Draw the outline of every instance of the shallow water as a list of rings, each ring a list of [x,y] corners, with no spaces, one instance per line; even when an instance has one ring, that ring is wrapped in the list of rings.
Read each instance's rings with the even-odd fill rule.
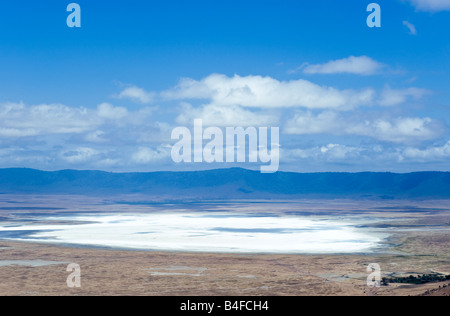
[[[11,266],[15,266],[15,265],[19,266],[38,267],[47,266],[51,265],[66,264],[67,262],[48,261],[38,260],[0,260],[0,267]]]
[[[383,240],[383,236],[372,233],[367,228],[357,227],[362,221],[352,218],[347,220],[283,215],[261,215],[257,217],[252,214],[226,212],[212,215],[204,212],[171,213],[101,214],[85,214],[64,216],[65,221],[71,220],[78,223],[74,225],[60,225],[55,222],[62,218],[54,216],[39,217],[39,220],[55,221],[54,225],[50,223],[43,225],[24,222],[21,226],[9,227],[0,223],[0,238],[11,240],[21,240],[89,246],[168,251],[241,253],[346,253],[369,252],[378,247]]]

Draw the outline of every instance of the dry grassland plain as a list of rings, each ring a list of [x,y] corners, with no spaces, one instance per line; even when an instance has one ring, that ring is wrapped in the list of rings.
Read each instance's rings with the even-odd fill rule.
[[[381,268],[381,277],[397,277],[428,274],[450,274],[450,255],[448,248],[450,241],[450,200],[423,201],[324,200],[282,201],[263,202],[259,201],[208,202],[197,203],[158,203],[142,202],[143,197],[137,196],[102,198],[67,196],[3,196],[0,205],[0,226],[18,226],[26,224],[43,225],[42,218],[49,215],[76,213],[119,213],[134,212],[147,213],[168,211],[175,212],[185,212],[190,210],[248,212],[287,214],[302,216],[320,216],[341,220],[350,216],[373,218],[364,228],[385,236],[378,249],[362,253],[338,253],[316,254],[186,252],[178,251],[149,251],[48,243],[44,240],[17,240],[18,236],[0,235],[0,295],[39,296],[103,295],[194,296],[304,296],[308,295],[339,296],[391,295],[396,296],[419,295],[448,295],[450,281],[424,284],[391,284],[372,289],[367,286],[367,265],[377,263]],[[70,273],[66,269],[69,263],[79,264],[81,271],[81,287],[69,288],[66,281]],[[61,220],[59,224],[66,225],[78,224]]]

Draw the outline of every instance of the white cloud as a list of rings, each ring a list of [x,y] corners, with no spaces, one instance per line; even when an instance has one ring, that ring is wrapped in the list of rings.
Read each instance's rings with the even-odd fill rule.
[[[182,107],[182,112],[176,119],[177,123],[184,125],[191,125],[195,119],[202,119],[204,125],[213,126],[273,126],[278,124],[278,115],[266,113],[265,114],[253,112],[245,109],[239,106],[221,106],[212,104],[203,106],[198,108],[193,108],[191,105],[184,103]]]
[[[132,156],[132,162],[139,164],[147,164],[158,160],[162,160],[167,158],[170,157],[170,148],[161,146],[156,149],[149,148],[145,147],[140,147]]]
[[[150,122],[149,117],[153,114],[154,109],[146,107],[135,111],[129,111],[123,107],[117,107],[107,103],[102,103],[95,109],[89,109],[81,107],[71,107],[60,104],[40,105],[33,105],[29,106],[22,103],[0,103],[0,137],[7,138],[13,138],[28,137],[59,134],[64,135],[86,134],[86,140],[94,142],[101,141],[99,129],[108,125],[112,125],[117,127],[121,127],[142,125],[149,126]],[[104,129],[101,133],[105,133]]]
[[[401,154],[402,159],[406,158],[415,160],[424,161],[434,161],[439,160],[446,159],[450,158],[450,141],[445,144],[445,145],[441,146],[431,147],[424,149],[412,148],[410,147],[403,150]]]
[[[350,159],[358,159],[364,149],[356,147],[339,144],[327,144],[329,145],[318,146],[310,148],[302,149],[283,149],[282,153],[282,157],[288,161],[296,161],[300,159],[325,160],[330,162],[333,161],[337,162],[340,161],[344,161]]]
[[[103,170],[105,167],[109,167],[109,168],[117,166],[121,164],[121,160],[119,159],[105,158],[107,159],[98,160],[100,161],[95,162],[95,165],[99,168]]]
[[[450,10],[450,0],[408,0],[419,10],[424,11],[428,11],[433,12]]]
[[[326,168],[326,162],[350,163],[364,159],[387,157],[387,152],[395,157],[382,158],[388,161],[395,161],[400,155],[405,159],[417,161],[431,161],[437,157],[443,160],[447,158],[450,144],[422,149],[403,146],[417,146],[420,142],[435,139],[442,134],[443,125],[440,121],[424,117],[393,117],[391,112],[380,113],[373,109],[363,109],[359,111],[348,111],[362,106],[384,106],[394,106],[418,99],[430,92],[417,88],[395,89],[388,87],[376,92],[372,89],[344,90],[326,86],[321,86],[306,80],[279,81],[270,77],[254,76],[229,76],[214,74],[200,80],[184,79],[174,88],[160,93],[167,100],[181,100],[181,111],[175,112],[173,108],[161,111],[157,117],[165,122],[149,120],[157,107],[140,106],[138,111],[104,102],[93,108],[71,107],[59,104],[26,105],[22,103],[0,103],[0,144],[5,148],[15,148],[0,153],[0,160],[3,166],[27,166],[48,169],[65,168],[69,165],[77,168],[119,170],[141,170],[142,166],[160,168],[163,164],[170,163],[170,148],[158,144],[169,143],[175,114],[175,123],[190,127],[194,119],[202,118],[205,126],[283,126],[287,148],[291,147],[300,139],[309,139],[315,141],[326,138],[326,144],[304,149],[287,149],[285,158],[289,162],[302,157],[315,158]],[[378,140],[382,147],[377,157],[374,150],[339,144],[350,136],[355,136],[351,140],[373,143]],[[121,97],[135,97],[137,102],[148,101],[128,92]],[[313,135],[326,134],[319,137],[293,137],[288,135]],[[193,106],[182,101],[197,99]]]
[[[390,121],[382,119],[380,119],[373,121],[367,121],[363,124],[357,125],[346,130],[350,133],[365,136],[369,136],[380,140],[397,143],[402,143],[415,142],[433,139],[439,135],[440,130],[436,126],[431,118],[398,118]]]
[[[128,112],[126,108],[122,107],[115,107],[112,105],[108,103],[103,103],[98,106],[97,111],[98,109],[98,116],[104,118],[109,119],[118,120],[122,119],[128,115]]]
[[[152,107],[144,107],[136,111],[130,112],[129,111],[126,121],[122,119],[123,123],[125,123],[136,126],[139,125],[144,125],[148,126],[151,122],[153,125],[153,123],[150,119],[156,108]]]
[[[391,106],[398,105],[404,103],[409,99],[412,98],[415,100],[422,98],[426,94],[430,93],[428,90],[416,88],[412,87],[413,88],[401,89],[391,89],[390,87],[386,87],[381,93],[378,102],[379,105],[386,106]]]
[[[379,140],[395,143],[413,143],[433,139],[441,134],[441,125],[437,122],[429,118],[407,118],[385,119],[381,118],[369,120],[361,120],[361,116],[352,116],[344,115],[332,112],[325,112],[315,115],[310,112],[298,113],[286,123],[284,130],[286,134],[306,135],[315,134],[347,135],[362,136],[370,137]]]
[[[345,73],[349,74],[366,75],[373,75],[379,73],[384,66],[383,64],[376,61],[366,56],[354,57],[356,56],[350,56],[350,57],[342,59],[330,61],[324,64],[308,65],[302,71],[307,74],[340,74]]]
[[[81,133],[89,131],[101,124],[101,120],[96,115],[90,115],[89,111],[85,108],[74,108],[59,104],[27,106],[22,103],[5,103],[0,105],[0,136],[7,137],[21,137],[54,134],[62,134]]]
[[[312,112],[299,113],[295,114],[294,117],[287,122],[283,131],[288,134],[294,134],[303,135],[318,134],[329,133],[333,134],[342,130],[343,124],[342,118],[338,116],[337,112],[325,111],[327,112],[322,112],[315,116]]]
[[[105,135],[105,132],[101,131],[102,130],[98,130],[87,134],[85,138],[86,141],[96,143],[101,143],[107,141],[101,136]]]
[[[45,165],[50,168],[52,167],[52,163],[55,161],[55,157],[49,154],[48,152],[44,152],[27,148],[22,148],[15,146],[13,147],[0,149],[0,163],[3,167],[7,166],[11,166],[22,167],[26,166],[39,164],[40,165]]]
[[[407,21],[403,21],[403,25],[407,27],[408,28],[411,35],[417,35],[417,31],[414,25]]]
[[[61,153],[61,157],[68,162],[74,164],[83,163],[93,158],[96,155],[100,153],[96,150],[91,148],[85,147],[82,147],[72,150],[65,151]]]
[[[219,106],[234,106],[268,108],[295,107],[303,107],[313,109],[350,109],[359,106],[369,104],[373,101],[374,93],[373,89],[364,89],[360,91],[350,90],[341,90],[331,87],[321,86],[306,80],[279,81],[270,77],[254,76],[249,76],[243,77],[236,75],[233,77],[229,77],[219,74],[213,74],[199,81],[191,79],[183,79],[176,87],[161,94],[165,99],[206,99],[210,100],[212,104]]]
[[[140,103],[147,104],[153,102],[155,96],[155,92],[148,92],[141,88],[134,86],[130,86],[121,91],[119,95],[116,96],[117,98],[122,99],[129,99],[135,102]]]

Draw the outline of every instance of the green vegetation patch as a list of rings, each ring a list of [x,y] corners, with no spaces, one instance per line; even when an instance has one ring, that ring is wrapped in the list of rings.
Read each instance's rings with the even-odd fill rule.
[[[381,284],[386,286],[390,283],[394,283],[415,284],[423,284],[427,283],[440,282],[450,280],[450,275],[434,274],[426,274],[422,275],[419,275],[415,276],[411,275],[407,277],[397,277],[389,278],[383,277],[381,281]]]

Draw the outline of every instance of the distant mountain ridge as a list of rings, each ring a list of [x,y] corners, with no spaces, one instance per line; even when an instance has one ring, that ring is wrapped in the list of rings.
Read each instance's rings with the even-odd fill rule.
[[[176,199],[188,198],[195,199],[291,199],[308,197],[327,198],[368,197],[392,199],[397,198],[450,198],[450,172],[418,172],[402,174],[369,172],[357,173],[305,173],[279,172],[272,174],[263,174],[257,171],[236,168],[186,172],[113,173],[98,171],[61,170],[52,172],[29,169],[9,168],[11,169],[0,169],[0,194],[21,194],[25,193],[48,194],[116,195],[121,194],[145,194],[151,196],[160,196]]]

